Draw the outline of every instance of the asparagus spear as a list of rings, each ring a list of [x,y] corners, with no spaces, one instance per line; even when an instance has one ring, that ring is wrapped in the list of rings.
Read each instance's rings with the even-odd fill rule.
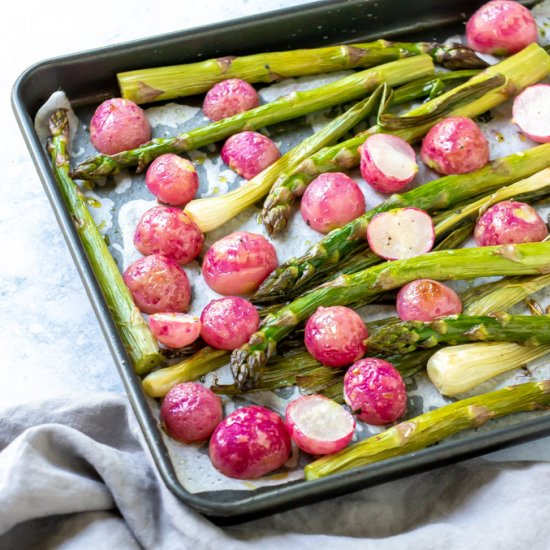
[[[504,313],[498,313],[491,316],[479,316],[459,315],[441,318],[431,322],[411,321],[399,321],[385,325],[368,337],[366,344],[370,350],[380,353],[396,353],[405,354],[420,348],[432,348],[442,343],[457,344],[479,341],[503,341],[521,343],[532,345],[550,344],[550,317],[544,316],[520,315],[511,315]]]
[[[314,89],[293,93],[256,108],[170,138],[156,138],[135,149],[121,152],[112,156],[99,154],[84,161],[73,171],[73,177],[79,179],[94,179],[118,173],[121,169],[137,165],[138,171],[142,170],[155,158],[166,153],[180,153],[201,147],[220,140],[240,131],[257,129],[301,116],[315,111],[362,98],[371,91],[384,82],[392,87],[433,73],[433,64],[431,58],[425,54],[393,62],[359,72]]]
[[[278,180],[271,190],[264,203],[262,214],[262,218],[267,229],[272,234],[281,232],[286,226],[292,211],[292,206],[296,199],[302,195],[310,181],[308,177],[304,177],[302,173],[310,160],[306,160],[293,171]],[[476,75],[480,71],[465,70],[439,74],[434,78],[424,78],[397,88],[385,104],[385,106],[396,105],[415,100],[426,95],[432,98],[443,93],[444,82],[467,78]]]
[[[386,459],[402,455],[425,448],[453,434],[467,429],[480,427],[489,420],[509,414],[526,411],[546,409],[550,401],[550,380],[538,382],[530,382],[506,388],[449,404],[398,424],[377,435],[346,448],[338,453],[317,460],[305,467],[305,478],[310,480],[345,471]]]
[[[386,85],[381,85],[367,98],[359,102],[289,151],[253,178],[236,189],[230,192],[220,196],[192,200],[185,208],[185,212],[190,215],[203,232],[208,232],[222,225],[253,204],[264,197],[275,182],[305,158],[326,145],[336,141],[358,123],[374,111]]]
[[[364,301],[370,297],[399,287],[420,277],[430,278],[438,280],[465,279],[496,275],[514,275],[544,273],[550,271],[550,242],[524,244],[439,251],[409,259],[384,263],[351,275],[344,275],[313,290],[283,307],[276,313],[265,318],[263,327],[251,337],[248,343],[233,352],[231,363],[235,382],[243,389],[253,387],[261,377],[265,363],[276,351],[277,344],[301,322],[308,318],[319,306],[346,305]]]
[[[159,351],[158,346],[139,310],[137,309],[105,242],[96,226],[76,185],[69,176],[69,125],[66,109],[58,109],[52,116],[49,123],[50,137],[48,141],[48,150],[51,156],[54,175],[64,200],[98,283],[115,322],[116,326],[136,372],[141,375],[164,361]]]
[[[535,148],[532,154],[536,157],[539,152],[546,157],[539,158],[539,165],[531,161],[521,163],[523,153],[503,159],[471,174],[442,178],[402,195],[393,195],[376,208],[343,227],[330,233],[301,257],[290,260],[278,269],[264,282],[254,297],[258,300],[268,298],[273,295],[283,295],[287,289],[302,284],[320,270],[328,269],[357,249],[365,238],[365,230],[369,220],[378,212],[405,206],[414,206],[427,210],[447,207],[496,188],[503,184],[529,175],[549,165],[547,149]],[[545,77],[550,71],[550,57],[538,45],[532,44],[521,52],[486,70],[466,83],[408,113],[409,117],[424,114],[438,107],[441,103],[449,100],[449,95],[460,93],[471,84],[490,80],[494,75],[503,74],[506,78],[506,84],[476,100],[454,109],[447,115],[473,117],[497,105],[527,86]],[[298,176],[309,182],[322,172],[346,170],[358,165],[359,157],[357,149],[369,135],[382,130],[378,125],[365,132],[333,147],[323,149],[309,159]],[[431,127],[430,123],[414,128],[406,128],[395,133],[408,140],[413,140],[413,135],[420,137]]]
[[[436,63],[450,69],[465,68],[483,68],[488,65],[471,49],[461,44],[439,44],[435,42],[401,43],[378,40],[373,42],[280,52],[263,53],[237,57],[227,56],[194,63],[130,71],[118,73],[117,77],[122,96],[139,104],[197,94],[207,91],[216,83],[229,78],[240,78],[251,83],[263,82],[270,83],[284,78],[319,74],[348,69],[369,67],[420,54],[429,54]]]

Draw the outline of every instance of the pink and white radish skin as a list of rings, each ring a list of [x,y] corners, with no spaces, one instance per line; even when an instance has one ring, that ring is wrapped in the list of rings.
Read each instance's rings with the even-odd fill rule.
[[[162,206],[155,206],[144,213],[137,225],[134,235],[134,245],[143,255],[160,254],[171,258],[180,264],[186,264],[194,260],[199,254],[204,243],[204,237],[199,228],[187,215],[178,208]]]
[[[408,259],[429,252],[433,247],[435,240],[435,232],[432,219],[425,211],[412,207],[407,207],[387,211],[375,215],[367,226],[367,240],[370,248],[377,255],[387,260]]]
[[[125,271],[123,275],[124,281],[131,293],[137,307],[144,313],[185,312],[189,305],[191,298],[191,289],[188,277],[184,271],[175,260],[158,254],[153,254],[139,259],[132,263]]]
[[[177,440],[186,443],[197,442],[207,440],[223,418],[222,403],[220,397],[216,395],[209,389],[198,383],[192,382],[187,382],[175,386],[169,390],[162,402],[160,413],[161,424],[168,435]]]
[[[267,137],[259,133],[251,131],[245,131],[234,135],[229,138],[222,147],[221,154],[222,161],[239,175],[244,178],[249,180],[261,172],[276,161],[281,155],[277,147],[273,141]]]
[[[203,104],[203,113],[212,121],[217,121],[240,113],[259,106],[259,97],[255,89],[247,82],[237,78],[222,81],[214,85],[206,94]]]
[[[321,395],[311,395],[300,397],[289,404],[286,410],[286,425],[293,440],[302,451],[314,455],[324,455],[336,453],[346,447],[353,437],[355,426],[354,417],[344,408],[334,401]]]
[[[530,11],[516,1],[502,0],[494,0],[485,4],[472,15],[466,26],[466,33],[468,45],[479,52],[498,55],[507,55],[516,53],[537,40],[538,35],[536,22]]]
[[[413,180],[418,170],[415,151],[406,141],[399,137],[387,134],[376,134],[367,138],[359,148],[360,158],[360,168],[362,176],[369,185],[381,193],[395,193],[400,191]]]
[[[261,235],[244,231],[240,231],[231,234],[217,241],[210,247],[205,255],[202,266],[202,274],[208,286],[218,293],[225,295],[232,295],[247,294],[256,290],[263,281],[278,265],[277,253],[274,247],[266,238]]]
[[[203,310],[200,317],[201,325],[201,335],[207,344],[216,349],[233,350],[246,343],[258,328],[260,320],[259,313],[251,303],[243,298],[231,296],[211,301]]]
[[[477,246],[485,246],[534,242],[540,242],[548,236],[548,227],[536,210],[526,203],[515,201],[503,201],[492,206],[478,219],[474,231],[474,236]]]
[[[90,139],[95,148],[102,153],[110,155],[138,147],[151,139],[151,129],[144,111],[136,104],[128,99],[112,98],[101,103],[94,113],[90,122]]]
[[[168,153],[158,157],[152,162],[147,171],[145,181],[150,192],[162,202],[174,206],[184,206],[195,197],[199,187],[199,181],[197,172],[192,162],[173,153]]]
[[[515,99],[513,105],[513,122],[517,125],[524,134],[535,142],[542,143],[550,142],[550,84],[537,84],[524,89]]]
[[[400,374],[390,362],[377,358],[366,358],[357,362],[348,369],[344,378],[344,400],[360,420],[375,425],[385,425],[397,420],[405,413],[407,402],[406,387]]]
[[[418,279],[407,284],[401,288],[397,296],[396,304],[398,316],[404,321],[413,321],[413,320],[425,322],[431,321],[439,317],[458,314],[462,312],[462,304],[460,299],[455,291],[439,282],[429,279]]]
[[[352,363],[364,355],[366,348],[364,341],[368,336],[368,331],[363,320],[355,311],[344,306],[333,306],[329,307],[319,307],[316,311],[308,320],[305,327],[304,340],[308,352],[316,359],[326,366],[333,367],[342,367]]]
[[[238,409],[225,418],[216,428],[210,440],[209,449],[210,458],[215,468],[228,477],[239,479],[256,479],[282,467],[289,458],[291,451],[291,440],[283,420],[274,412],[266,408],[258,406],[249,406]]]
[[[168,348],[177,349],[188,346],[200,337],[201,325],[199,318],[192,315],[181,313],[155,313],[150,315],[148,320],[151,331],[157,340]]]
[[[486,137],[474,121],[465,117],[448,117],[432,127],[423,139],[421,150],[422,161],[433,170],[446,175],[467,173],[482,168],[489,160],[489,145]]]
[[[345,174],[336,172],[322,174],[313,180],[306,189],[301,201],[301,214],[305,222],[316,231],[327,233],[333,229],[341,227],[361,215],[365,213],[365,201],[363,193],[356,182]]]

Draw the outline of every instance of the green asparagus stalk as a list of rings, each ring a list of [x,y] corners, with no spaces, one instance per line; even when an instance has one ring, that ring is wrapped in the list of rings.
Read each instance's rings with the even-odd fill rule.
[[[265,82],[270,83],[284,78],[327,73],[346,69],[365,68],[421,54],[429,54],[436,63],[450,69],[483,68],[488,65],[469,48],[460,44],[439,44],[434,42],[400,43],[379,40],[375,42],[279,52],[263,53],[237,57],[227,56],[194,63],[123,72],[116,74],[122,97],[129,99],[139,104],[176,98],[205,92],[218,82],[231,78],[239,78],[251,83]]]
[[[374,111],[379,103],[385,85],[381,85],[367,98],[359,102],[330,122],[317,132],[310,136],[286,153],[257,175],[236,189],[220,196],[196,199],[187,204],[185,211],[195,222],[200,228],[202,232],[208,232],[222,225],[264,197],[279,178],[284,178],[287,171],[292,169],[305,158],[326,145],[335,142],[346,133]]]
[[[271,234],[279,233],[285,228],[292,212],[292,206],[296,199],[302,195],[309,183],[308,179],[301,176],[304,164],[301,164],[293,171],[278,180],[271,190],[264,203],[262,214],[262,218],[266,227]],[[390,105],[397,105],[418,99],[427,95],[431,98],[435,97],[443,92],[444,82],[472,77],[480,71],[465,70],[439,74],[434,78],[424,78],[397,88],[386,103],[386,107]]]
[[[388,324],[371,334],[365,342],[369,350],[381,353],[395,353],[406,354],[420,348],[429,349],[443,343],[452,344],[458,344],[479,341],[501,341],[521,343],[532,345],[550,344],[550,317],[546,316],[518,315],[511,315],[504,313],[497,313],[492,316],[477,316],[459,315],[441,318],[431,322],[411,321],[400,321]]]
[[[265,363],[276,351],[277,343],[287,335],[301,322],[305,320],[320,306],[346,305],[364,301],[370,297],[402,286],[408,282],[421,277],[440,280],[477,278],[483,276],[513,275],[545,273],[550,270],[550,242],[438,251],[413,258],[384,263],[351,275],[344,275],[313,290],[283,307],[275,314],[266,317],[262,328],[251,337],[248,343],[232,353],[232,371],[236,383],[243,389],[253,387],[262,376]]]
[[[486,342],[460,345],[445,347],[435,352],[429,359],[427,363],[427,372],[431,381],[441,394],[448,396],[456,396],[472,390],[477,386],[505,372],[524,366],[530,362],[550,353],[550,346],[546,345],[525,346],[511,342]]]
[[[48,141],[48,150],[51,156],[54,175],[57,183],[89,261],[122,340],[136,372],[141,375],[164,361],[159,351],[158,345],[149,328],[135,304],[110,253],[106,244],[88,210],[82,195],[74,182],[69,176],[69,125],[66,109],[58,109],[52,116],[49,123],[50,137]]]
[[[190,357],[178,363],[162,369],[149,373],[142,381],[142,386],[146,394],[152,397],[163,397],[173,387],[178,384],[195,380],[227,364],[229,357],[229,352],[222,350],[216,350],[207,346]]]
[[[474,287],[462,294],[463,313],[467,315],[484,315],[506,310],[535,293],[550,285],[550,274],[531,277],[516,277],[504,278],[499,281],[488,283]]]
[[[537,148],[532,151],[533,156],[544,154],[536,168],[532,162],[522,163],[522,153],[508,157],[472,173],[460,176],[449,176],[432,182],[402,195],[393,195],[376,208],[343,227],[330,233],[301,257],[290,260],[278,269],[264,282],[255,296],[258,301],[268,299],[274,295],[284,295],[287,289],[303,284],[319,270],[329,269],[360,247],[365,238],[366,225],[375,214],[397,207],[414,206],[427,210],[444,208],[497,188],[503,184],[525,177],[549,165],[547,149],[542,150]],[[521,52],[486,70],[466,83],[409,112],[407,116],[417,116],[428,113],[449,99],[450,95],[460,93],[464,88],[480,82],[486,81],[499,74],[506,76],[506,84],[476,100],[457,107],[447,115],[474,117],[501,103],[525,87],[543,79],[550,71],[550,56],[534,43]],[[359,161],[358,148],[368,136],[382,130],[378,125],[365,132],[336,146],[323,149],[308,159],[299,175],[306,184],[323,172],[347,170],[357,165]],[[406,128],[394,133],[411,142],[425,134],[432,123],[412,128]]]
[[[94,179],[118,173],[124,168],[137,165],[138,171],[142,170],[155,158],[166,153],[181,153],[207,145],[244,130],[253,130],[291,119],[323,109],[362,98],[384,82],[393,87],[433,73],[434,68],[431,58],[426,55],[419,55],[358,72],[333,82],[310,90],[295,92],[271,102],[250,110],[205,126],[168,138],[157,138],[135,149],[124,151],[114,155],[97,155],[86,160],[74,169],[73,177],[79,179]]]
[[[377,435],[350,446],[336,454],[321,458],[305,467],[305,478],[311,480],[363,466],[379,461],[413,452],[427,447],[451,435],[467,429],[480,427],[489,420],[510,414],[527,411],[546,409],[550,401],[550,380],[538,382],[530,382],[506,388],[449,404],[398,424]]]

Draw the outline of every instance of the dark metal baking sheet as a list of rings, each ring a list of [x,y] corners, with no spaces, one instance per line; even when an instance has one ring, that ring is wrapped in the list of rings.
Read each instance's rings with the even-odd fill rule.
[[[183,32],[173,33],[43,61],[27,69],[15,83],[12,96],[13,109],[35,165],[95,311],[120,375],[157,466],[168,488],[185,503],[222,523],[232,523],[341,494],[545,435],[550,434],[550,416],[545,416],[479,434],[473,432],[468,438],[448,442],[411,454],[312,482],[300,481],[254,491],[221,491],[193,494],[186,491],[179,482],[142,390],[140,380],[134,373],[107,307],[52,175],[47,157],[34,130],[33,121],[38,109],[54,91],[63,88],[74,106],[91,107],[107,96],[117,95],[115,73],[126,70],[188,62],[224,55],[239,55],[261,51],[289,49],[347,42],[369,41],[379,38],[420,39],[445,38],[461,29],[465,15],[472,13],[482,2],[463,0],[453,2],[392,0],[329,0]]]

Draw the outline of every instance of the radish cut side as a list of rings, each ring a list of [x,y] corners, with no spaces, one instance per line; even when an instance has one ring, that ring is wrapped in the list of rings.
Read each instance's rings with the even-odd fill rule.
[[[292,438],[300,449],[308,453],[317,455],[334,453],[344,448],[350,441],[354,433],[355,423],[354,417],[345,409],[334,401],[321,395],[302,396],[294,401],[287,407],[286,416],[286,423]]]
[[[401,208],[378,214],[369,223],[367,229],[367,240],[372,251],[379,256],[387,260],[408,259],[429,252],[433,246],[435,238],[434,226],[431,217],[425,211],[415,208]]]
[[[534,141],[541,143],[545,143],[550,141],[550,84],[538,84],[527,88],[515,98],[513,106],[513,121],[521,130],[526,135]]]
[[[377,168],[387,176],[393,178],[403,181],[410,182],[414,177],[418,169],[414,152],[411,146],[405,141],[390,135],[378,134],[369,138],[368,149],[371,155],[373,161]]]

